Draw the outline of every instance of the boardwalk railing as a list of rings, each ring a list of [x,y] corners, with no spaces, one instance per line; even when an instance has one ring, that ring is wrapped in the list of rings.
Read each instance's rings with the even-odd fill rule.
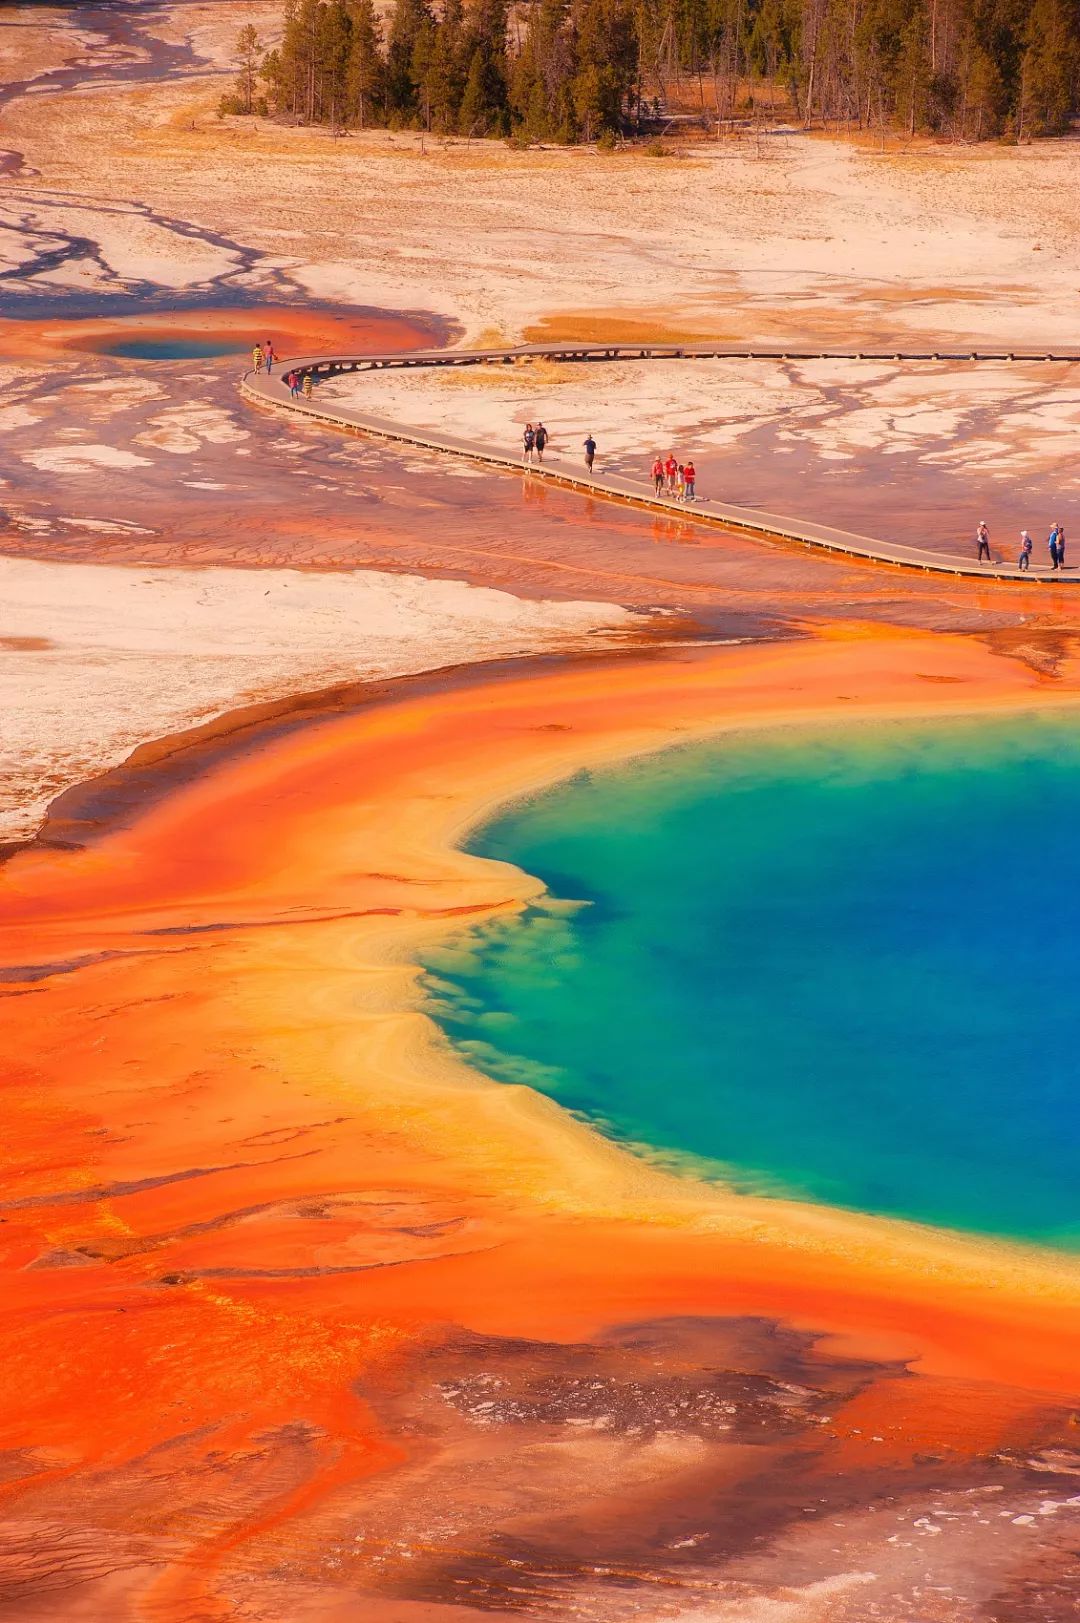
[[[431,350],[375,355],[307,356],[283,363],[278,374],[249,371],[241,379],[240,392],[255,405],[281,410],[348,433],[370,436],[521,473],[520,456],[467,440],[401,424],[345,405],[292,396],[283,379],[291,371],[316,381],[355,372],[410,368],[477,366],[526,366],[537,359],[577,363],[659,359],[827,360],[979,362],[1006,361],[1080,362],[1080,354],[1009,351],[912,352],[835,350],[810,352],[776,347],[731,348],[718,345],[588,344],[532,344],[508,350]],[[559,459],[526,469],[530,476],[690,522],[788,542],[889,566],[976,579],[1078,584],[1080,577],[1041,566],[1020,572],[1014,559],[979,564],[972,558],[913,547],[710,498],[689,505],[620,476],[573,469]]]

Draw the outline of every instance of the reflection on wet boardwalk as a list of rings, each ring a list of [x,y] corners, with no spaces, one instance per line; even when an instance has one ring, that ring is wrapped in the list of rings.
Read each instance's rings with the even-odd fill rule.
[[[405,425],[334,402],[332,407],[292,395],[284,380],[288,371],[320,378],[389,367],[527,365],[534,360],[593,363],[656,359],[831,359],[911,361],[1075,361],[1079,356],[1011,352],[948,354],[883,354],[830,352],[811,356],[776,350],[721,350],[714,346],[597,346],[545,344],[510,350],[414,351],[408,355],[310,356],[288,361],[277,375],[248,371],[241,381],[241,392],[253,402],[298,413],[347,432],[357,432],[502,468],[519,469],[519,458],[470,440]],[[554,460],[528,469],[528,475],[593,494],[674,515],[690,522],[800,543],[810,547],[896,567],[971,578],[1039,581],[1048,578],[1062,585],[1077,580],[1066,571],[1035,567],[1019,571],[1015,560],[998,556],[988,563],[919,548],[712,498],[697,499],[692,508],[673,496],[652,494],[644,484],[615,475],[572,469]]]

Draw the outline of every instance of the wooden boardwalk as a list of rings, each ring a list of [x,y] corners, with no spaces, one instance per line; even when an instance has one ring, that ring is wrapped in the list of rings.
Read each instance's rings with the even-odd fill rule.
[[[989,361],[1078,362],[1080,354],[1007,351],[908,352],[857,350],[810,351],[761,347],[734,349],[720,346],[590,345],[564,343],[532,345],[502,350],[434,350],[378,355],[307,356],[286,361],[274,376],[248,371],[241,380],[241,393],[253,403],[305,417],[343,432],[365,435],[454,456],[522,474],[521,456],[474,442],[405,425],[342,405],[291,397],[283,379],[283,372],[311,373],[316,380],[352,372],[402,368],[462,366],[526,366],[534,359],[584,363],[649,359],[730,359],[985,362]],[[716,499],[701,499],[690,505],[670,497],[654,495],[648,484],[613,475],[590,473],[556,458],[528,469],[528,476],[657,512],[669,518],[786,541],[887,566],[973,579],[1064,585],[1080,584],[1080,575],[1039,564],[1020,572],[1015,555],[980,564],[969,555],[952,555],[887,541]]]

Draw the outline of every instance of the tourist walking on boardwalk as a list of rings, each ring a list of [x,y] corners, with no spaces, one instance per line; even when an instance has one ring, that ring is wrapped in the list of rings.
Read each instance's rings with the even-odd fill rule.
[[[665,474],[663,460],[657,452],[652,468],[652,474],[654,485],[654,493],[658,498],[663,492]]]
[[[991,561],[989,532],[986,521],[980,521],[976,533],[978,551],[976,560],[980,562],[985,558],[987,562]]]
[[[269,338],[266,343],[264,351],[266,372],[269,376],[272,371],[272,367],[277,357],[272,342]]]
[[[1065,566],[1065,532],[1063,524],[1059,521],[1056,526],[1058,535],[1057,541],[1059,568],[1064,570]]]
[[[685,474],[684,465],[679,464],[677,470],[676,493],[677,499],[681,501],[685,499]]]
[[[313,376],[311,372],[306,372],[303,376],[303,382],[302,386],[304,396],[307,400],[311,399],[313,391]]]
[[[592,474],[597,445],[590,431],[583,444],[585,453],[585,465],[588,472]]]
[[[678,465],[673,453],[669,453],[669,457],[665,463],[665,472],[667,489],[669,494],[674,494],[675,490],[678,470]]]
[[[1030,567],[1031,556],[1033,549],[1033,542],[1028,532],[1024,528],[1021,532],[1020,541],[1020,554],[1018,560],[1018,569],[1027,571]]]
[[[1060,566],[1060,557],[1058,540],[1059,534],[1058,524],[1054,524],[1048,538],[1048,548],[1050,556],[1052,570],[1058,570]]]
[[[530,421],[523,430],[522,443],[523,448],[522,457],[523,463],[528,466],[532,466],[535,448],[535,429]]]
[[[550,437],[548,431],[541,421],[538,421],[535,430],[534,440],[536,452],[539,463],[543,464],[544,452]]]
[[[291,398],[297,398],[299,391],[299,380],[298,375],[294,370],[287,374],[284,381],[289,389]]]
[[[259,343],[255,343],[252,352],[252,362],[253,368],[256,373],[261,373],[263,368],[264,356],[263,351]]]
[[[696,497],[696,469],[692,460],[685,465],[683,472],[684,486],[684,493],[686,501],[694,501]]]

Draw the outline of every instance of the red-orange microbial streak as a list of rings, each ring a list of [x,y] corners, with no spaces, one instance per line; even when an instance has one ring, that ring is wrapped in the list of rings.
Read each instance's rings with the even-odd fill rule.
[[[405,1441],[367,1393],[421,1390],[428,1348],[462,1335],[557,1348],[625,1323],[749,1317],[801,1328],[847,1357],[888,1362],[887,1377],[837,1407],[834,1444],[858,1455],[864,1430],[911,1449],[926,1436],[969,1454],[1026,1431],[1025,1410],[1073,1403],[1080,1363],[1080,1304],[1070,1261],[781,1202],[740,1199],[651,1171],[529,1092],[475,1080],[441,1048],[417,1002],[409,945],[456,917],[518,907],[537,887],[525,874],[461,854],[452,842],[487,807],[580,767],[735,724],[776,725],[831,714],[873,716],[1077,702],[1075,670],[1053,687],[966,638],[861,635],[582,667],[397,701],[247,749],[84,851],[27,851],[0,876],[6,1127],[3,1144],[0,1446],[6,1451],[6,1512],[14,1528],[58,1527],[62,1541],[96,1529],[89,1572],[102,1617],[164,1619],[289,1616],[274,1582],[328,1583],[322,1557],[340,1541],[349,1582],[373,1594],[387,1579],[385,1481],[423,1468],[430,1417]],[[473,1527],[461,1508],[426,1520],[415,1547],[433,1549],[447,1526]],[[464,1450],[466,1480],[483,1479],[476,1441],[439,1444]],[[351,1616],[312,1599],[304,1616]],[[898,1360],[922,1374],[898,1383]]]
[[[264,1509],[227,1529],[217,1538],[196,1545],[188,1556],[169,1570],[145,1595],[141,1607],[144,1617],[166,1619],[187,1618],[227,1619],[235,1614],[232,1605],[215,1594],[215,1576],[224,1562],[246,1546],[253,1546],[285,1524],[300,1520],[339,1490],[356,1487],[367,1476],[390,1465],[402,1457],[400,1452],[373,1438],[369,1441],[322,1445],[330,1458],[305,1482]]]
[[[860,1470],[917,1464],[920,1456],[967,1457],[979,1452],[1029,1448],[1039,1443],[1039,1404],[1031,1392],[1003,1384],[992,1386],[928,1377],[916,1381],[906,1377],[881,1381],[842,1405],[829,1418],[829,1437],[837,1439],[829,1454],[832,1469]]]

